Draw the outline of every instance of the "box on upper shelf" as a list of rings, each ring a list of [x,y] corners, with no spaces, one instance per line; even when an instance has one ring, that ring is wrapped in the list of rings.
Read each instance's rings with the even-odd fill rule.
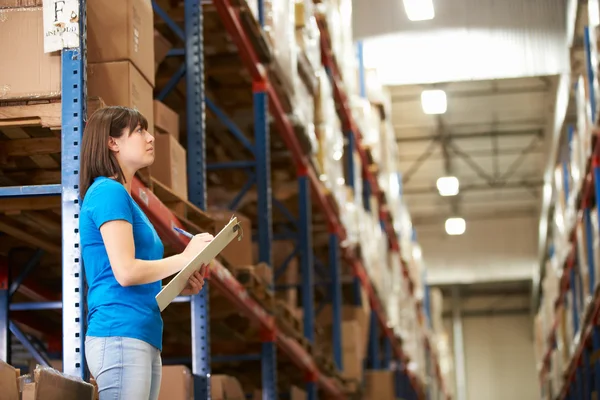
[[[27,8],[0,9],[0,37],[4,43],[11,43],[11,46],[3,46],[0,61],[0,101],[27,99],[47,99],[60,97],[61,89],[61,57],[60,52],[44,53],[43,26],[43,14],[42,7],[31,7]]]
[[[43,4],[43,0],[0,0],[0,9],[5,8],[11,8],[32,7],[41,7]]]
[[[142,74],[153,88],[155,84],[154,23],[154,14],[150,0],[87,0],[87,55],[89,63],[101,63],[119,61],[130,61]]]
[[[153,89],[150,84],[133,65],[131,62],[127,61],[88,64],[88,95],[102,98],[107,106],[124,106],[137,109],[145,116],[148,121],[148,131],[153,134],[154,130]]]
[[[155,159],[153,164],[150,168],[151,175],[156,179],[171,189],[177,195],[184,200],[188,200],[187,171],[187,158],[186,151],[183,147],[173,135],[157,133],[155,136]]]
[[[179,115],[165,104],[158,100],[154,100],[153,104],[154,116],[154,125],[157,133],[166,134],[172,135],[175,139],[179,141]]]

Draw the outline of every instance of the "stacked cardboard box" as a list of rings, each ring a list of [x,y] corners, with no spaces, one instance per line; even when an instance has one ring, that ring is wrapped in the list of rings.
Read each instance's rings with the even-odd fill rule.
[[[368,301],[363,291],[362,296],[362,307],[344,305],[342,308],[342,343],[343,375],[346,379],[362,381],[362,373],[363,361],[366,355],[368,339],[369,320],[371,312]],[[332,343],[331,329],[333,318],[333,310],[331,305],[326,305],[317,317],[317,323],[324,328],[327,333],[318,345],[325,354],[333,354]]]
[[[21,376],[19,370],[0,360],[0,397],[4,400],[23,400],[46,399],[77,400],[96,400],[98,397],[98,393],[94,383],[85,382],[81,379],[63,374],[54,368],[38,366],[29,374]]]
[[[150,0],[128,0],[124,2],[116,0],[90,0],[87,4],[87,17],[88,95],[101,97],[108,106],[118,105],[136,108],[148,119],[150,133],[154,131],[153,89],[155,84],[154,55],[154,16]]]
[[[7,8],[0,9],[0,35],[4,43],[11,43],[11,46],[3,46],[2,55],[0,59],[0,101],[31,99],[47,99],[60,97],[61,89],[61,58],[60,53],[44,53],[43,15],[41,6],[21,7],[21,1],[3,1],[2,6]],[[27,2],[26,6],[35,5],[35,3]]]
[[[394,379],[393,371],[380,371],[370,370],[365,373],[365,399],[390,400],[395,400]]]

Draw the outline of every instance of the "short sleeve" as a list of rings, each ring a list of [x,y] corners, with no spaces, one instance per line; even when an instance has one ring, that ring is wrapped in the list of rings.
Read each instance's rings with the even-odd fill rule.
[[[96,187],[89,201],[88,206],[91,212],[90,214],[95,225],[99,229],[104,223],[115,220],[125,220],[133,225],[133,211],[131,202],[131,198],[124,186],[118,182],[106,180]]]

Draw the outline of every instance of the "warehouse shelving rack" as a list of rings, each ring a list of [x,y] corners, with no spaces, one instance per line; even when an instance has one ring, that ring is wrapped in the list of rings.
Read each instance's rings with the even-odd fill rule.
[[[600,346],[600,282],[595,273],[595,262],[593,244],[593,228],[590,211],[600,198],[600,145],[598,123],[598,111],[596,103],[596,84],[598,77],[598,69],[592,65],[590,34],[590,27],[585,25],[583,35],[583,49],[585,57],[585,66],[587,77],[587,91],[589,98],[589,106],[592,128],[592,152],[588,160],[581,191],[577,195],[579,200],[577,221],[583,224],[585,238],[578,237],[576,231],[570,233],[570,250],[564,262],[562,274],[560,278],[559,295],[554,305],[555,309],[569,296],[573,299],[572,314],[573,343],[571,343],[571,355],[564,374],[560,374],[565,378],[559,393],[552,393],[554,399],[591,399],[593,391],[600,391],[600,361],[597,356]],[[539,375],[543,398],[548,398],[549,393],[544,393],[546,379],[550,371],[552,350],[557,346],[557,330],[559,326],[558,315],[555,315],[552,327],[546,341],[547,349],[544,354]],[[591,298],[587,303],[583,296],[583,281],[576,271],[576,267],[588,269],[588,288]],[[577,247],[580,240],[585,240],[587,265],[582,265],[577,255]],[[575,128],[570,124],[567,128],[571,133]],[[571,27],[575,29],[575,22]]]
[[[325,191],[308,159],[304,156],[291,124],[242,25],[238,9],[228,0],[214,0],[213,3],[253,80],[255,143],[251,146],[255,156],[253,179],[247,187],[255,181],[258,193],[258,223],[259,261],[271,264],[272,220],[268,112],[275,119],[278,131],[293,157],[298,175],[300,211],[298,222],[304,316],[304,334],[309,341],[314,340],[313,277],[313,260],[311,240],[311,200],[315,200],[327,219],[330,236],[329,265],[332,283],[334,361],[339,369],[342,365],[341,334],[341,258],[349,264],[368,296],[372,311],[369,338],[370,368],[393,368],[397,374],[397,396],[409,399],[425,396],[422,385],[407,368],[408,359],[403,352],[399,341],[388,326],[384,310],[374,291],[365,269],[356,254],[349,248],[339,245],[347,236],[330,197]],[[62,213],[62,302],[53,301],[38,288],[32,288],[38,303],[10,303],[11,296],[38,261],[40,252],[35,255],[22,275],[10,281],[8,265],[0,265],[0,358],[6,359],[9,351],[9,330],[21,340],[40,364],[48,365],[48,360],[9,319],[9,310],[44,309],[63,309],[63,371],[71,375],[85,377],[84,356],[84,283],[80,260],[78,225],[79,202],[78,179],[80,141],[86,118],[86,61],[85,56],[86,22],[86,0],[80,0],[80,47],[62,50],[62,172],[61,184],[53,185],[9,187],[0,187],[0,197],[15,197],[61,195]],[[277,329],[273,317],[255,301],[225,267],[216,262],[211,271],[209,283],[199,295],[177,300],[191,302],[192,366],[196,398],[208,398],[210,393],[209,308],[208,291],[215,287],[233,302],[239,310],[261,327],[262,349],[261,353],[263,398],[278,399],[276,368],[277,349],[286,353],[304,373],[308,398],[316,399],[318,387],[332,398],[345,398],[336,381],[322,374],[312,357],[300,344]],[[185,55],[184,64],[159,95],[160,100],[185,76],[187,85],[188,167],[189,200],[201,210],[206,210],[206,173],[205,148],[205,105],[219,111],[204,95],[202,4],[197,0],[185,0],[185,31],[181,30],[154,1],[155,14],[166,22],[185,43],[185,49],[173,49],[168,55]],[[363,173],[368,191],[372,191],[382,203],[384,199],[375,177],[367,168],[367,156],[361,144],[361,134],[353,120],[335,59],[324,41],[323,62],[330,75],[350,146],[356,148],[363,161],[364,170],[359,172],[350,163],[350,173]],[[188,239],[177,234],[172,227],[182,227],[176,216],[137,178],[132,184],[132,196],[145,211],[163,239],[179,251],[185,247]],[[389,215],[383,206],[377,211],[388,235],[391,251],[400,251],[397,238]],[[259,0],[259,23],[264,24],[263,1]],[[236,130],[230,120],[225,122],[235,136]],[[437,378],[443,389],[438,367],[435,361]],[[327,37],[326,27],[320,26],[322,36]],[[407,265],[403,263],[404,276],[408,278]],[[226,118],[223,113],[215,112],[219,116]]]

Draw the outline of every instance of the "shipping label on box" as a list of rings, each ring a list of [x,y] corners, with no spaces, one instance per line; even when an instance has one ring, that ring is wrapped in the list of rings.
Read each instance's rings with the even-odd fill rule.
[[[58,51],[64,48],[76,48],[80,46],[79,33],[79,2],[76,0],[45,0],[43,4],[44,49],[44,53]]]

